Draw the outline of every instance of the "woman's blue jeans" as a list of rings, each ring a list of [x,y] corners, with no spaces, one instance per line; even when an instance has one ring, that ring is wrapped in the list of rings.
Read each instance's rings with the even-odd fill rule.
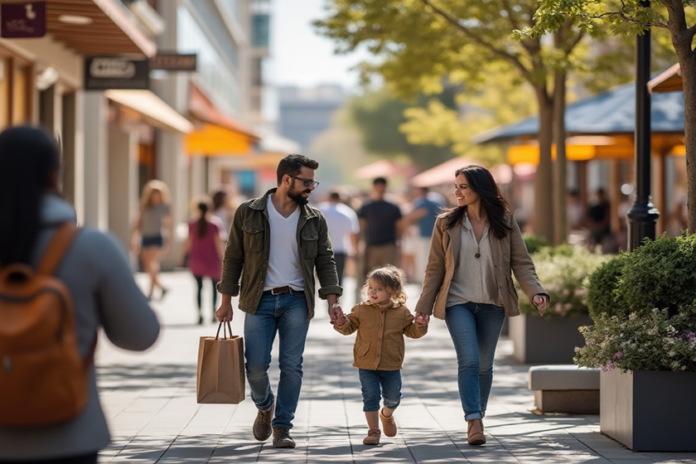
[[[456,350],[458,365],[458,381],[461,400],[466,420],[480,419],[484,417],[492,384],[494,355],[502,327],[506,316],[503,308],[497,305],[469,303],[448,307],[446,311],[445,320]]]
[[[248,382],[250,386],[252,399],[258,409],[267,410],[276,402],[275,417],[271,425],[292,428],[292,424],[299,399],[303,376],[302,365],[306,338],[309,325],[307,303],[304,293],[289,293],[275,296],[271,295],[263,295],[255,314],[246,314],[244,328],[246,368]],[[280,336],[279,359],[280,377],[277,392],[277,400],[275,400],[271,387],[268,374],[271,358],[271,352],[276,333]]]

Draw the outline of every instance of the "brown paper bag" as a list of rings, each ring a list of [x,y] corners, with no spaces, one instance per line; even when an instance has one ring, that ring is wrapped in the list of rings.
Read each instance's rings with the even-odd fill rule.
[[[243,337],[233,336],[229,322],[226,322],[226,328],[221,321],[215,337],[200,337],[197,376],[197,403],[214,403],[237,404],[245,399],[245,379],[243,345]],[[224,338],[219,338],[220,326],[224,327]],[[229,327],[229,339],[226,333]]]

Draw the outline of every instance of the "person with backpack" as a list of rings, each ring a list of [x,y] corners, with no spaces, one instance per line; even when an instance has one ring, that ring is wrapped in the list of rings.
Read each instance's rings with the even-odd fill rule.
[[[142,351],[153,345],[159,334],[159,323],[147,300],[134,281],[125,253],[114,237],[88,227],[81,229],[75,227],[75,211],[59,194],[59,154],[57,145],[50,135],[37,128],[22,126],[0,132],[0,300],[0,463],[67,464],[97,463],[98,452],[109,444],[110,436],[104,413],[99,403],[93,359],[98,329],[102,329],[112,343],[123,349]]]

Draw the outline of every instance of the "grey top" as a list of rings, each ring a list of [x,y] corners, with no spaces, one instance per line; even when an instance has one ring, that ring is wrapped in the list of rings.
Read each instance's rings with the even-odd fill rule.
[[[486,223],[480,241],[477,241],[472,225],[467,214],[462,221],[460,258],[455,268],[447,299],[447,307],[470,302],[474,303],[491,304],[502,306],[502,299],[499,293],[493,261],[489,236],[491,227]]]
[[[142,351],[153,345],[159,334],[160,326],[144,295],[136,285],[124,251],[113,237],[91,228],[85,228],[78,235],[57,271],[57,277],[65,283],[71,294],[73,301],[80,354],[87,356],[98,329],[102,327],[107,337],[114,345],[127,350]],[[59,458],[92,453],[104,448],[110,443],[110,436],[104,414],[98,398],[94,365],[89,375],[89,398],[87,407],[76,419],[58,425],[33,428],[0,428],[0,460],[9,460]],[[45,196],[42,209],[42,219],[46,226],[40,235],[32,265],[37,264],[56,228],[47,225],[68,221],[75,222],[75,212],[69,204],[55,196]]]
[[[141,215],[140,232],[143,237],[150,237],[162,235],[162,230],[164,223],[164,218],[171,213],[169,205],[161,204],[156,206],[150,207],[144,210]]]

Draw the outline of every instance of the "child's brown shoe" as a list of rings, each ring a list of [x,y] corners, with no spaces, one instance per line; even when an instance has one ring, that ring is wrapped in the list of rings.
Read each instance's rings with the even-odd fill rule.
[[[396,436],[397,432],[397,428],[393,414],[388,417],[383,415],[383,410],[380,410],[379,416],[381,420],[384,432],[387,437],[392,437]]]
[[[363,444],[366,445],[378,445],[380,441],[381,433],[379,429],[370,429],[369,428],[367,437],[363,440]]]

